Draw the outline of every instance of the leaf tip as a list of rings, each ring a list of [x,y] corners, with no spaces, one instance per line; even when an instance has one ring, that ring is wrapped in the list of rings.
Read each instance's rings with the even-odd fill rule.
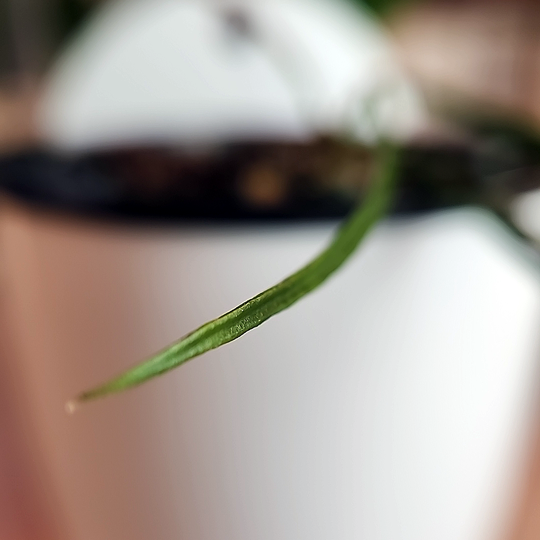
[[[68,400],[65,404],[65,410],[68,415],[72,415],[78,410],[80,406],[80,402],[76,399]]]

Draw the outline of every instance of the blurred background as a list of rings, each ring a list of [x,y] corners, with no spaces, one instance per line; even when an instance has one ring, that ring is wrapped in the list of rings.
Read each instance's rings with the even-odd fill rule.
[[[540,291],[535,248],[540,236],[540,6],[533,0],[191,0],[0,0],[0,539],[133,540],[140,538],[312,538],[527,540],[540,537],[540,448],[537,412],[538,338]],[[356,337],[360,323],[373,325],[373,343],[392,342],[380,356],[381,383],[375,367],[336,369],[347,382],[353,373],[365,380],[366,388],[338,382],[325,373],[324,339],[340,339],[340,330],[316,326],[341,308],[328,294],[297,318],[284,319],[281,335],[268,334],[236,351],[240,360],[230,368],[204,363],[180,379],[67,419],[62,404],[78,391],[113,374],[297,268],[324,243],[335,226],[361,199],[373,169],[374,146],[381,135],[403,145],[403,159],[392,223],[375,238],[348,281],[366,280],[355,292],[361,299],[380,289],[395,291],[385,307],[374,298],[361,309],[336,292],[348,315],[334,315]],[[319,385],[283,387],[290,373],[315,373],[339,395],[366,394],[366,402],[342,401],[323,424],[309,423],[326,395]],[[305,455],[320,443],[314,464],[336,461],[330,471],[310,470]],[[282,336],[289,350],[278,368],[269,368]],[[403,348],[411,361],[409,373],[391,364]],[[259,455],[269,443],[280,460],[275,469]],[[458,213],[460,207],[489,208],[498,221],[482,213]],[[325,526],[314,516],[337,499]],[[291,487],[278,487],[285,463],[290,469]],[[304,490],[317,495],[303,506],[293,496]],[[260,372],[248,366],[265,346]],[[348,358],[360,354],[352,342],[339,353]],[[296,362],[304,350],[317,368]],[[287,406],[272,416],[277,394]],[[402,270],[402,279],[385,276],[393,266]],[[354,482],[371,478],[366,494]],[[279,511],[278,499],[291,513],[289,521]],[[349,445],[368,456],[357,461]],[[175,466],[178,456],[187,456],[185,468]],[[378,350],[363,341],[359,352]],[[387,437],[384,422],[396,429]]]

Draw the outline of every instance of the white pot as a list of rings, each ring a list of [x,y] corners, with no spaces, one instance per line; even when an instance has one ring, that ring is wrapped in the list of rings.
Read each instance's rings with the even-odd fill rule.
[[[64,413],[64,402],[78,392],[100,382],[273,283],[306,262],[329,238],[332,226],[244,226],[193,228],[131,228],[53,217],[4,201],[0,213],[3,302],[10,319],[21,396],[27,404],[56,517],[69,540],[330,540],[491,540],[511,521],[520,488],[535,401],[540,297],[539,278],[524,259],[524,250],[481,211],[457,211],[409,222],[383,224],[370,236],[365,246],[331,281],[293,307],[236,342],[194,360],[178,370],[130,392],[85,406],[74,417]]]
[[[104,380],[272,284],[302,265],[330,238],[332,226],[299,225],[153,228],[131,227],[55,217],[4,200],[0,207],[0,273],[20,394],[28,411],[28,423],[61,537],[71,540],[489,540],[511,521],[520,486],[534,406],[540,287],[537,276],[522,256],[523,248],[510,240],[484,214],[473,211],[453,212],[414,222],[379,226],[358,255],[324,287],[235,343],[196,359],[177,371],[130,392],[86,406],[72,418],[64,412],[64,403],[78,392]],[[79,152],[148,143],[198,145],[250,140],[309,140],[321,133],[348,134],[367,141],[376,133],[365,129],[366,100],[389,85],[391,98],[378,103],[376,127],[396,136],[411,134],[424,116],[417,96],[392,59],[388,43],[378,28],[345,4],[319,0],[237,2],[121,1],[106,9],[68,51],[52,74],[39,111],[43,140],[57,148]],[[256,34],[227,33],[233,9],[245,13]],[[173,69],[181,62],[201,69]]]

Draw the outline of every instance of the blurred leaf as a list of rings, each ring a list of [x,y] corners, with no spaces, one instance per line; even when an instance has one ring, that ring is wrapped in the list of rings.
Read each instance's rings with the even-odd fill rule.
[[[417,0],[353,0],[353,2],[357,4],[362,6],[367,7],[377,14],[383,17],[394,9],[400,6]]]
[[[97,8],[97,3],[86,0],[57,0],[56,6],[57,14],[56,16],[58,28],[62,41],[68,38],[77,31],[89,16]]]
[[[76,403],[93,399],[130,388],[168,371],[204,353],[234,340],[290,306],[320,285],[344,263],[372,227],[387,211],[393,199],[398,158],[398,150],[389,146],[383,146],[379,152],[379,158],[375,178],[363,203],[340,228],[330,245],[318,256],[304,267],[275,286],[263,292],[217,319],[210,321],[145,362],[98,387],[80,394],[75,401],[68,403],[68,410],[73,410]]]

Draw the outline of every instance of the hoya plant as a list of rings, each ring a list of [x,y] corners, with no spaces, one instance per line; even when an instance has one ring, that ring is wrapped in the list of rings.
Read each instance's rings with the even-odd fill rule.
[[[276,285],[264,291],[221,316],[206,323],[146,361],[96,388],[83,392],[74,400],[67,404],[68,410],[73,411],[79,403],[128,389],[143,383],[211,350],[237,339],[295,303],[325,282],[352,254],[371,229],[386,213],[391,205],[395,190],[399,159],[399,150],[397,146],[386,142],[380,144],[374,173],[369,190],[363,201],[347,220],[342,224],[331,243],[315,258],[302,268]]]

